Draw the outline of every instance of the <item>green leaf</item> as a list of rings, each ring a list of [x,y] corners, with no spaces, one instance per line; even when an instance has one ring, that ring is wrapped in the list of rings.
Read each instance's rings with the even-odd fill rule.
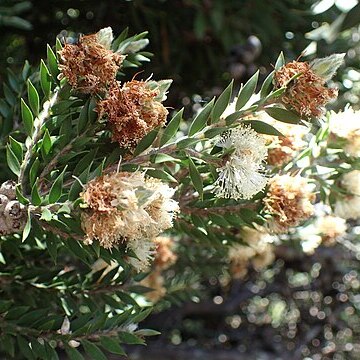
[[[104,349],[105,349],[110,352],[120,355],[126,355],[126,354],[124,350],[119,344],[119,342],[109,337],[108,337],[105,336],[100,338],[100,342]]]
[[[259,120],[247,120],[242,123],[247,124],[249,124],[255,131],[259,133],[264,134],[275,136],[283,136],[283,134],[276,129],[276,128],[271,125],[266,123]]]
[[[247,82],[240,90],[238,96],[238,97],[235,108],[236,112],[237,111],[243,108],[247,103],[255,92],[259,76],[259,69]]]
[[[85,129],[88,122],[88,115],[89,103],[89,99],[84,105],[81,110],[77,122],[77,131],[78,135],[82,134],[83,130]]]
[[[359,22],[360,16],[360,3],[359,3],[348,12],[345,17],[342,23],[341,29],[340,30],[341,32],[347,29],[349,29],[355,26],[359,25],[360,21]]]
[[[52,235],[48,235],[46,236],[46,240],[47,250],[48,250],[51,257],[54,262],[55,264],[56,262],[58,250],[57,252],[57,243],[56,239],[54,239]]]
[[[65,349],[67,355],[69,359],[70,360],[84,360],[84,358],[80,352],[74,348],[70,347],[71,346],[66,346]]]
[[[221,94],[216,101],[211,114],[212,123],[216,122],[220,117],[223,113],[229,104],[231,97],[232,92],[233,84],[234,81],[232,80],[225,90]]]
[[[274,71],[272,71],[266,78],[263,83],[260,92],[260,98],[262,98],[268,95],[270,92],[273,86],[273,81]]]
[[[66,166],[63,171],[61,173],[57,178],[53,184],[50,190],[49,197],[49,204],[54,203],[61,197],[62,193],[63,182],[64,174],[66,170]]]
[[[52,220],[52,215],[51,211],[47,208],[43,208],[42,213],[41,211],[41,216],[39,220],[42,220],[47,221],[47,222]]]
[[[152,329],[141,329],[137,331],[133,334],[135,334],[142,337],[143,336],[156,336],[161,334],[160,332]]]
[[[155,128],[142,139],[138,144],[134,152],[134,156],[136,156],[140,154],[151,146],[155,140],[157,136],[159,129],[160,128]]]
[[[58,74],[59,76],[59,72],[56,56],[53,51],[49,44],[47,44],[47,62],[50,72],[54,79],[57,79]]]
[[[33,126],[34,118],[32,113],[30,109],[23,99],[21,99],[21,111],[22,119],[26,133],[27,135],[31,136],[33,131]]]
[[[36,158],[30,169],[29,174],[30,185],[33,186],[36,180],[38,172],[40,166],[40,162],[38,158]]]
[[[42,200],[39,194],[38,189],[38,187],[37,180],[32,187],[31,196],[31,201],[33,205],[38,206],[42,203]]]
[[[19,142],[10,136],[9,137],[9,141],[11,149],[19,161],[20,162],[22,162],[23,156],[23,145]]]
[[[52,145],[52,143],[50,135],[48,129],[46,129],[43,138],[42,143],[42,147],[46,155],[50,152]]]
[[[20,172],[20,165],[19,161],[13,151],[11,150],[10,145],[7,145],[6,150],[6,154],[7,162],[8,166],[13,173],[18,176],[19,176]]]
[[[164,130],[160,140],[159,145],[161,147],[169,141],[172,137],[176,135],[177,132],[180,125],[181,120],[183,116],[183,114],[184,108],[183,108],[175,114]]]
[[[88,341],[84,339],[85,340],[81,340],[81,344],[83,345],[85,352],[89,355],[91,359],[98,360],[107,360],[107,358],[102,352],[95,344]]]
[[[300,120],[300,117],[294,112],[282,108],[274,107],[270,107],[272,108],[267,108],[265,109],[266,113],[275,119],[286,123],[294,124],[298,124]]]
[[[28,199],[24,196],[21,190],[21,186],[22,185],[18,184],[16,186],[16,196],[20,203],[24,205],[26,205],[30,203]]]
[[[27,83],[28,97],[30,106],[33,113],[34,113],[36,117],[39,113],[40,104],[39,95],[36,89],[32,83],[30,79],[28,79]]]
[[[137,344],[141,345],[144,344],[144,341],[140,338],[136,336],[133,334],[125,332],[119,332],[119,334],[118,334],[121,341],[122,342],[128,344],[132,344],[136,345]]]
[[[203,182],[200,174],[192,159],[189,156],[189,168],[190,176],[191,180],[201,199],[203,198]]]
[[[285,60],[283,52],[280,52],[280,53],[275,64],[275,70],[277,70],[281,68],[281,67],[285,65]]]
[[[17,340],[20,350],[20,351],[25,358],[31,360],[35,360],[36,358],[30,346],[28,341],[23,337],[19,335],[17,336]]]
[[[27,221],[22,234],[22,242],[24,242],[26,240],[30,233],[31,229],[31,217],[30,210],[28,210],[27,219]]]
[[[189,136],[192,136],[204,128],[210,115],[214,105],[215,98],[213,98],[200,112],[194,119],[190,126],[189,131]]]
[[[163,180],[171,182],[176,182],[177,184],[177,181],[172,175],[167,172],[163,170],[157,169],[148,169],[146,172],[146,174],[152,177],[158,178]]]
[[[49,97],[51,90],[51,83],[49,71],[47,68],[47,67],[43,60],[41,60],[40,69],[40,81],[41,87],[45,96],[45,97],[49,98]]]

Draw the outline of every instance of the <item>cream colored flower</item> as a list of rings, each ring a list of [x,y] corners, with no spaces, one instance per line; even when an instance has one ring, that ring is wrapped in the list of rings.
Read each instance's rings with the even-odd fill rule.
[[[330,115],[329,124],[329,128],[331,133],[341,138],[345,139],[344,151],[350,156],[359,157],[360,155],[360,111],[355,111],[348,104],[344,110],[337,113],[331,111]]]
[[[268,224],[269,228],[274,232],[286,232],[289,227],[298,226],[301,222],[306,220],[313,214],[314,210],[312,203],[315,199],[315,194],[313,190],[313,186],[309,184],[308,180],[299,176],[282,175],[278,175],[270,180],[270,184],[267,195],[263,200],[265,205],[265,209],[272,217]]]
[[[320,217],[315,221],[315,226],[319,235],[321,236],[322,242],[325,246],[331,246],[335,244],[337,239],[345,234],[347,229],[346,221],[343,218],[331,215]]]
[[[274,239],[264,228],[253,229],[248,227],[246,227],[241,230],[241,240],[246,244],[234,244],[229,248],[228,257],[230,261],[230,270],[234,278],[243,278],[247,273],[249,265],[252,264],[255,270],[259,271],[261,270],[273,262],[275,258],[272,243]]]
[[[81,195],[85,208],[82,213],[82,226],[86,236],[86,242],[90,243],[95,239],[99,240],[101,246],[109,248],[124,241],[128,242],[151,239],[172,226],[174,214],[179,210],[177,202],[172,199],[175,190],[157,179],[145,178],[144,174],[139,172],[134,173],[120,172],[102,176],[91,181],[87,184]]]
[[[218,197],[238,199],[250,199],[256,194],[264,189],[267,183],[267,177],[263,174],[263,162],[266,158],[267,154],[267,149],[265,145],[265,140],[249,127],[242,126],[231,130],[223,135],[217,145],[226,149],[232,149],[234,150],[226,161],[225,165],[218,169],[219,175],[214,184],[215,188],[214,192]]]

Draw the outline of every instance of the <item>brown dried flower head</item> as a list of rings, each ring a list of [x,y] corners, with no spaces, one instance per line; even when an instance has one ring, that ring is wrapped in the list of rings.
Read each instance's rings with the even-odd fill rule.
[[[125,241],[131,249],[135,251],[134,247],[140,249],[139,245],[133,246],[140,241],[144,242],[140,258],[147,262],[148,256],[153,249],[147,243],[162,232],[171,227],[174,215],[178,210],[178,203],[172,199],[175,190],[157,179],[147,178],[140,172],[133,173],[121,172],[101,176],[89,182],[81,194],[85,208],[82,214],[82,226],[86,236],[85,242],[90,243],[95,239],[99,240],[101,246],[108,248]]]
[[[314,210],[312,203],[315,199],[315,195],[310,184],[308,183],[306,179],[299,176],[279,175],[271,179],[267,195],[263,200],[267,212],[272,215],[272,219],[269,224],[269,228],[276,233],[286,232],[289,227],[297,226],[303,221],[307,219],[312,215]]]
[[[276,88],[286,87],[286,90],[282,96],[282,102],[288,107],[296,112],[302,117],[306,119],[309,119],[313,117],[318,118],[324,114],[324,107],[328,102],[337,97],[338,90],[334,88],[329,88],[325,86],[326,79],[316,74],[309,63],[305,62],[293,61],[285,65],[275,72],[274,77],[274,84]],[[294,76],[300,74],[298,77],[291,81],[290,81]]]
[[[102,39],[100,35],[101,31],[98,33],[80,37],[78,43],[74,44],[66,43],[62,50],[59,51],[60,59],[59,69],[61,70],[60,78],[66,77],[72,88],[84,93],[92,93],[104,92],[109,85],[116,81],[116,75],[125,57],[106,48],[107,42]]]
[[[159,88],[150,86],[150,82],[144,81],[133,80],[124,84],[120,87],[119,83],[114,83],[109,90],[107,97],[98,103],[97,110],[99,114],[99,119],[104,118],[108,120],[112,134],[113,141],[117,141],[121,147],[130,148],[134,147],[143,137],[156,127],[165,125],[168,112],[161,102],[162,98]]]

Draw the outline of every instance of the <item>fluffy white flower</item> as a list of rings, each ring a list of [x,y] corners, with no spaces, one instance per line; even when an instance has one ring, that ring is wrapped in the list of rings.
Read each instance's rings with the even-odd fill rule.
[[[346,142],[344,146],[344,151],[348,154],[356,157],[360,156],[360,111],[356,111],[352,109],[349,105],[345,107],[344,111],[336,113],[335,112],[331,112],[329,123],[330,132],[341,138],[346,139]]]
[[[360,171],[358,170],[354,170],[347,173],[342,176],[341,185],[351,194],[360,196]]]
[[[340,217],[344,219],[359,219],[360,217],[360,196],[354,196],[349,198],[345,198],[344,200],[340,200],[335,203],[335,215]]]
[[[137,258],[129,257],[129,262],[138,272],[146,270],[150,264],[150,261],[153,259],[156,252],[156,245],[153,241],[144,239],[133,239],[127,243],[127,248],[133,251]]]
[[[104,46],[109,51],[114,37],[113,36],[113,32],[111,27],[107,27],[102,29],[95,35],[97,35],[97,39],[100,44]]]
[[[263,172],[262,162],[267,158],[267,150],[264,138],[260,136],[253,130],[249,127],[241,127],[229,131],[222,136],[217,145],[226,149],[234,148],[234,151],[224,165],[218,169],[219,176],[214,184],[215,188],[215,193],[218,197],[238,199],[251,199],[255,194],[264,189],[267,183],[267,179]]]

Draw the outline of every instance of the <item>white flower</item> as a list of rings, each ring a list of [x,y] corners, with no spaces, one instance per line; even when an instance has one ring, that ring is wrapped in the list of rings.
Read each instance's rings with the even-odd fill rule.
[[[236,200],[243,199],[251,199],[256,194],[264,189],[268,180],[264,174],[260,173],[261,167],[255,163],[245,163],[238,158],[232,156],[232,159],[225,164],[225,166],[219,169],[219,176],[215,183],[215,192],[216,196],[224,198],[232,198]]]
[[[137,258],[129,257],[129,262],[138,272],[146,270],[150,264],[150,261],[153,259],[156,252],[156,245],[153,241],[144,239],[133,239],[127,243],[127,247],[134,252]]]
[[[348,154],[356,157],[360,156],[360,111],[356,111],[351,108],[348,104],[343,111],[338,113],[332,112],[331,113],[329,121],[329,126],[330,132],[341,138],[346,139],[346,143],[344,146],[344,151]]]
[[[344,219],[359,219],[360,217],[360,196],[354,196],[350,198],[345,198],[344,200],[340,200],[335,203],[335,215],[340,217]]]
[[[237,128],[230,130],[221,136],[220,140],[218,141],[217,146],[229,149],[233,147],[235,156],[243,159],[249,162],[252,161],[259,163],[263,162],[267,156],[266,140],[261,136],[259,136],[257,132],[252,129],[248,126],[242,126]]]
[[[354,170],[347,173],[342,176],[341,184],[346,190],[352,194],[360,196],[360,171],[358,170]]]
[[[113,32],[111,27],[106,27],[97,32],[97,41],[102,45],[109,51],[114,37],[113,36]]]
[[[218,197],[238,199],[250,199],[267,185],[267,179],[263,172],[262,162],[266,159],[267,153],[267,149],[265,145],[265,140],[249,127],[242,127],[231,130],[223,135],[217,144],[217,146],[227,149],[234,148],[234,151],[226,162],[224,166],[218,169],[219,175],[218,179],[214,183],[215,188],[214,192]]]

